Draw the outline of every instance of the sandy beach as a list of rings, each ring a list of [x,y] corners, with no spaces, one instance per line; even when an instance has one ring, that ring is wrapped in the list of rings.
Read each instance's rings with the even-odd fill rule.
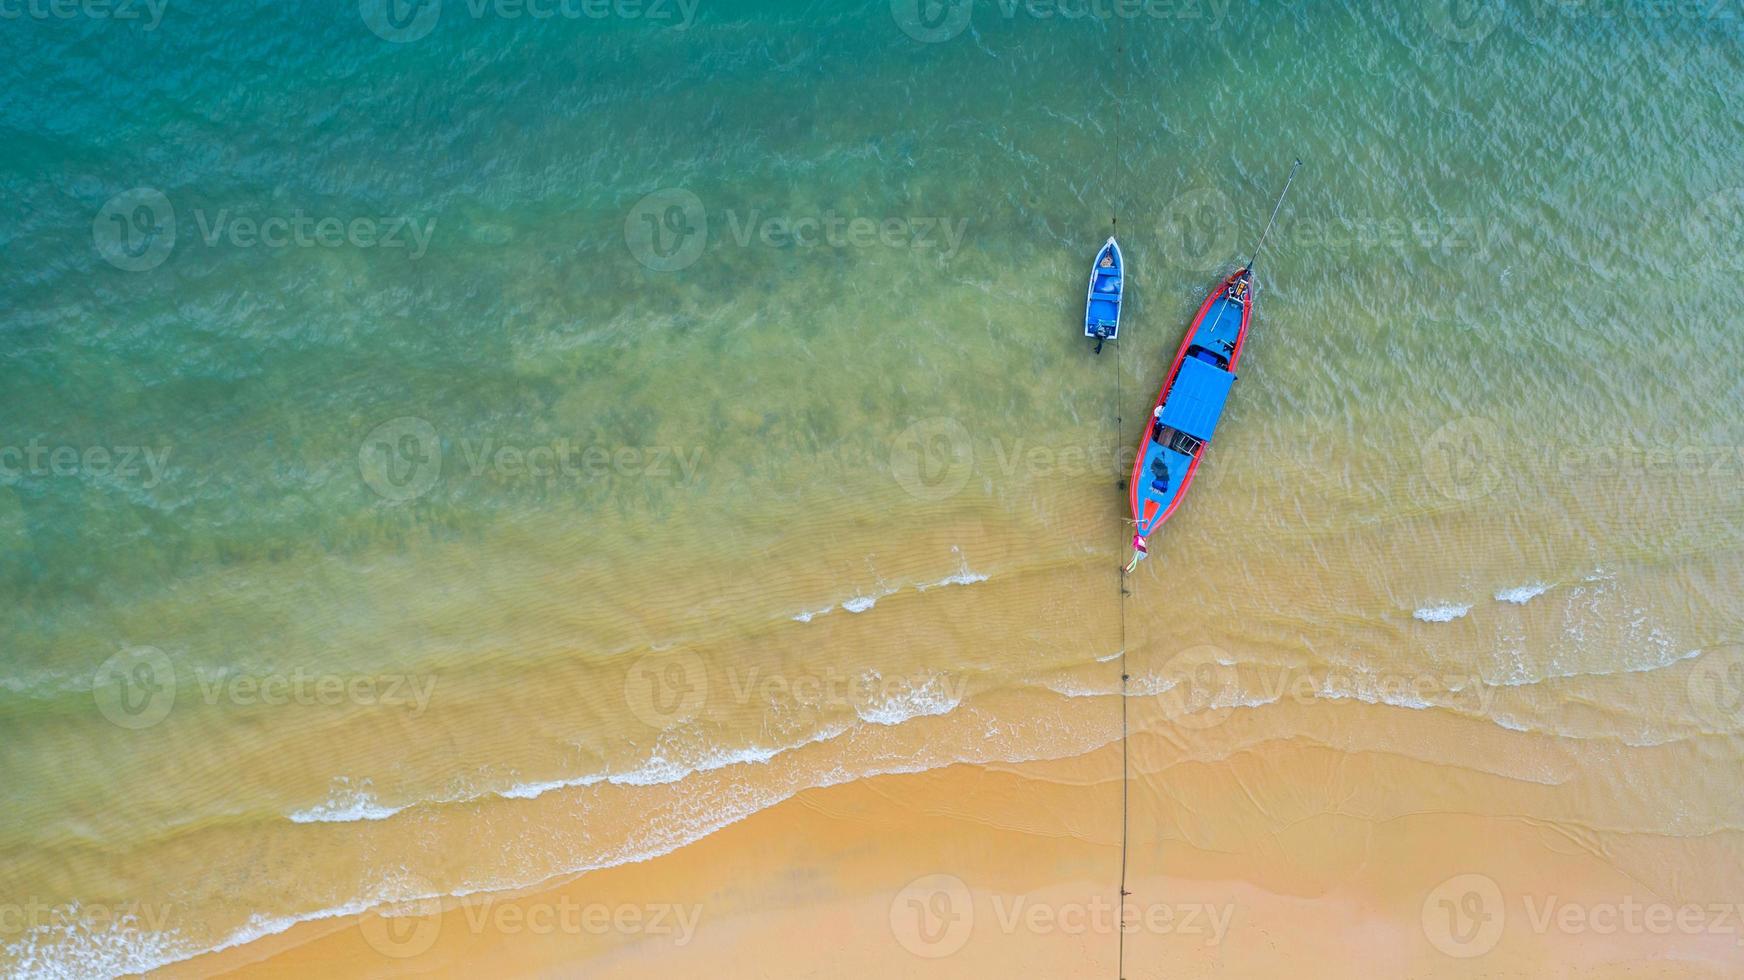
[[[1736,832],[1682,836],[1536,818],[1575,789],[1518,775],[1462,769],[1397,753],[1282,738],[1236,718],[1219,722],[1213,746],[1202,727],[1152,726],[1139,734],[1126,916],[1128,977],[1312,975],[1657,977],[1734,976],[1744,959],[1744,929],[1729,895],[1741,844]],[[806,791],[669,855],[598,871],[519,895],[488,895],[297,927],[273,939],[181,963],[166,976],[465,976],[504,971],[519,976],[876,976],[939,977],[1010,975],[1101,977],[1116,975],[1120,766],[1118,745],[1047,763],[949,767]],[[1526,766],[1567,767],[1570,760],[1532,735],[1485,735],[1466,721],[1438,723],[1448,744]],[[1398,728],[1399,708],[1321,703],[1304,707],[1335,743]]]

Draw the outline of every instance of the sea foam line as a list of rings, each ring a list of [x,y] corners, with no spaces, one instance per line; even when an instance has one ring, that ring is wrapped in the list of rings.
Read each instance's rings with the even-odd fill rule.
[[[722,800],[703,801],[681,798],[678,805],[691,805],[705,815],[680,831],[668,831],[664,839],[639,842],[607,857],[559,869],[531,883],[507,881],[442,893],[362,899],[311,912],[278,916],[252,915],[245,925],[214,945],[199,947],[185,941],[172,949],[173,933],[144,936],[119,959],[109,958],[98,967],[82,950],[56,947],[49,952],[54,960],[31,959],[34,969],[25,975],[52,978],[116,977],[148,972],[210,953],[218,952],[281,933],[303,923],[355,916],[386,906],[515,891],[601,869],[650,860],[675,851],[809,789],[824,788],[876,776],[916,773],[966,762],[988,762],[994,759],[990,752],[966,759],[941,759],[874,765],[856,773],[839,768],[815,774],[812,779],[794,779],[787,787],[771,790],[759,801],[735,793]],[[1020,753],[1000,761],[1015,763],[1070,757],[1098,746],[1064,747],[1062,754]],[[8,954],[31,953],[31,949],[20,949],[21,942],[4,947]],[[664,821],[650,825],[649,834],[661,833],[653,828],[670,826]]]
[[[1445,604],[1419,608],[1413,614],[1414,618],[1422,622],[1440,623],[1453,621],[1463,617],[1469,613],[1472,608],[1472,604]]]
[[[340,823],[383,820],[401,811],[404,807],[383,805],[369,790],[371,780],[364,779],[353,785],[349,777],[340,777],[333,782],[327,800],[320,804],[290,813],[288,818],[294,823]]]
[[[1495,593],[1494,598],[1499,601],[1517,604],[1524,604],[1549,590],[1550,585],[1543,583],[1533,583],[1512,588],[1501,590]]]
[[[838,608],[856,614],[868,611],[875,607],[879,600],[902,591],[900,587],[882,587],[872,592],[854,596],[836,605],[829,605],[816,609],[804,610],[791,616],[792,621],[807,623]],[[935,581],[915,584],[913,587],[918,593],[941,587],[973,585],[990,580],[990,574],[977,572],[970,568],[960,549],[952,548],[959,557],[959,570],[955,573]]]
[[[516,784],[506,788],[466,795],[427,799],[414,804],[386,805],[369,792],[369,780],[337,779],[327,802],[288,814],[295,823],[343,823],[385,819],[416,805],[441,805],[471,802],[491,796],[507,799],[533,799],[553,791],[597,785],[652,786],[676,783],[694,774],[711,772],[736,765],[763,765],[785,753],[848,733],[849,725],[828,726],[799,741],[787,745],[718,749],[688,760],[671,743],[657,744],[650,757],[632,769]],[[890,691],[883,700],[855,705],[855,712],[863,723],[891,727],[917,718],[942,716],[956,709],[964,699],[963,683],[952,685],[950,676],[936,673],[921,682]],[[876,670],[867,670],[866,678],[874,687],[881,678]]]

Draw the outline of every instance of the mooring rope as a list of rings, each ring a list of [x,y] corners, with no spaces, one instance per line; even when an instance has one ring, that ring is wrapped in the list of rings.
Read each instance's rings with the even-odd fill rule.
[[[1125,980],[1125,900],[1129,894],[1127,887],[1129,825],[1129,744],[1126,601],[1128,594],[1125,584],[1127,573],[1122,569],[1116,572],[1118,614],[1120,629],[1119,646],[1122,778],[1121,787],[1121,838],[1118,900],[1116,905],[1117,949],[1117,980]],[[1117,38],[1113,64],[1123,90],[1116,98],[1116,141],[1124,139],[1128,134],[1124,116],[1129,74],[1121,63],[1126,48],[1125,23],[1121,22],[1118,27],[1122,36]],[[1114,457],[1118,474],[1125,441],[1123,422],[1122,345],[1117,342],[1115,349],[1115,409],[1114,413],[1116,444]],[[1124,264],[1121,273],[1121,301],[1124,314],[1130,281],[1129,271]],[[1120,206],[1117,200],[1111,216],[1111,235],[1116,235]],[[1118,525],[1122,529],[1116,551],[1120,555],[1125,545],[1125,522]],[[1125,490],[1125,478],[1116,484]],[[1116,161],[1125,160],[1124,155],[1116,154]]]
[[[1120,682],[1122,776],[1121,793],[1121,838],[1119,884],[1119,899],[1117,905],[1117,979],[1124,980],[1125,900],[1128,895],[1127,884],[1129,810],[1128,797],[1130,783],[1128,757],[1128,691],[1126,601],[1128,594],[1125,584],[1126,572],[1121,569],[1116,571],[1118,615],[1120,625],[1119,652]],[[1122,395],[1120,347],[1117,343],[1115,360],[1116,370],[1116,403],[1115,426],[1117,444],[1114,456],[1118,470],[1124,445],[1123,417],[1121,413]],[[1124,522],[1119,540],[1124,545]]]

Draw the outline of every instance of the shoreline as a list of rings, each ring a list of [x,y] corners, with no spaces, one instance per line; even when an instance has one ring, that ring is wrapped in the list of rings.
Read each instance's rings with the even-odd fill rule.
[[[483,896],[439,910],[422,902],[351,920],[301,924],[278,936],[194,958],[160,972],[165,977],[394,976],[544,976],[584,967],[592,977],[646,976],[649,970],[730,978],[777,975],[957,976],[1012,971],[1051,976],[1109,976],[1116,967],[1112,910],[1119,866],[1118,745],[1054,763],[950,767],[807,790],[663,856],[590,872],[513,895]],[[1250,804],[1307,791],[1323,774],[1307,766],[1296,780],[1275,778],[1281,767],[1317,751],[1274,740],[1245,748],[1226,765],[1186,762],[1140,777],[1129,871],[1128,976],[1274,976],[1287,967],[1312,976],[1341,976],[1359,968],[1399,975],[1475,976],[1580,965],[1588,976],[1638,976],[1654,962],[1677,961],[1683,976],[1724,976],[1744,965],[1744,935],[1711,918],[1690,929],[1676,926],[1679,910],[1708,905],[1723,889],[1725,860],[1739,851],[1736,832],[1689,838],[1634,834],[1581,842],[1531,819],[1434,810],[1372,821],[1328,812],[1274,832],[1268,845],[1241,851],[1181,839],[1188,800],[1158,811],[1140,805],[1170,784],[1206,805],[1264,772],[1275,777]],[[1679,880],[1677,896],[1654,891],[1635,873],[1674,863],[1713,869],[1711,882]],[[1469,900],[1482,912],[1462,929],[1437,917]],[[1335,753],[1360,769],[1374,762],[1355,752]],[[1504,923],[1492,936],[1484,914]]]

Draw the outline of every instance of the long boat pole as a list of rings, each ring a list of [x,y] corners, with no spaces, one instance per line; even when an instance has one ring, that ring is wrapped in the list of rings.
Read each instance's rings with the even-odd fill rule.
[[[1251,271],[1274,225],[1295,176],[1301,165],[1301,161],[1298,157],[1294,163],[1287,179],[1286,184],[1277,201],[1267,226],[1260,239],[1253,256],[1244,268],[1244,271]]]

